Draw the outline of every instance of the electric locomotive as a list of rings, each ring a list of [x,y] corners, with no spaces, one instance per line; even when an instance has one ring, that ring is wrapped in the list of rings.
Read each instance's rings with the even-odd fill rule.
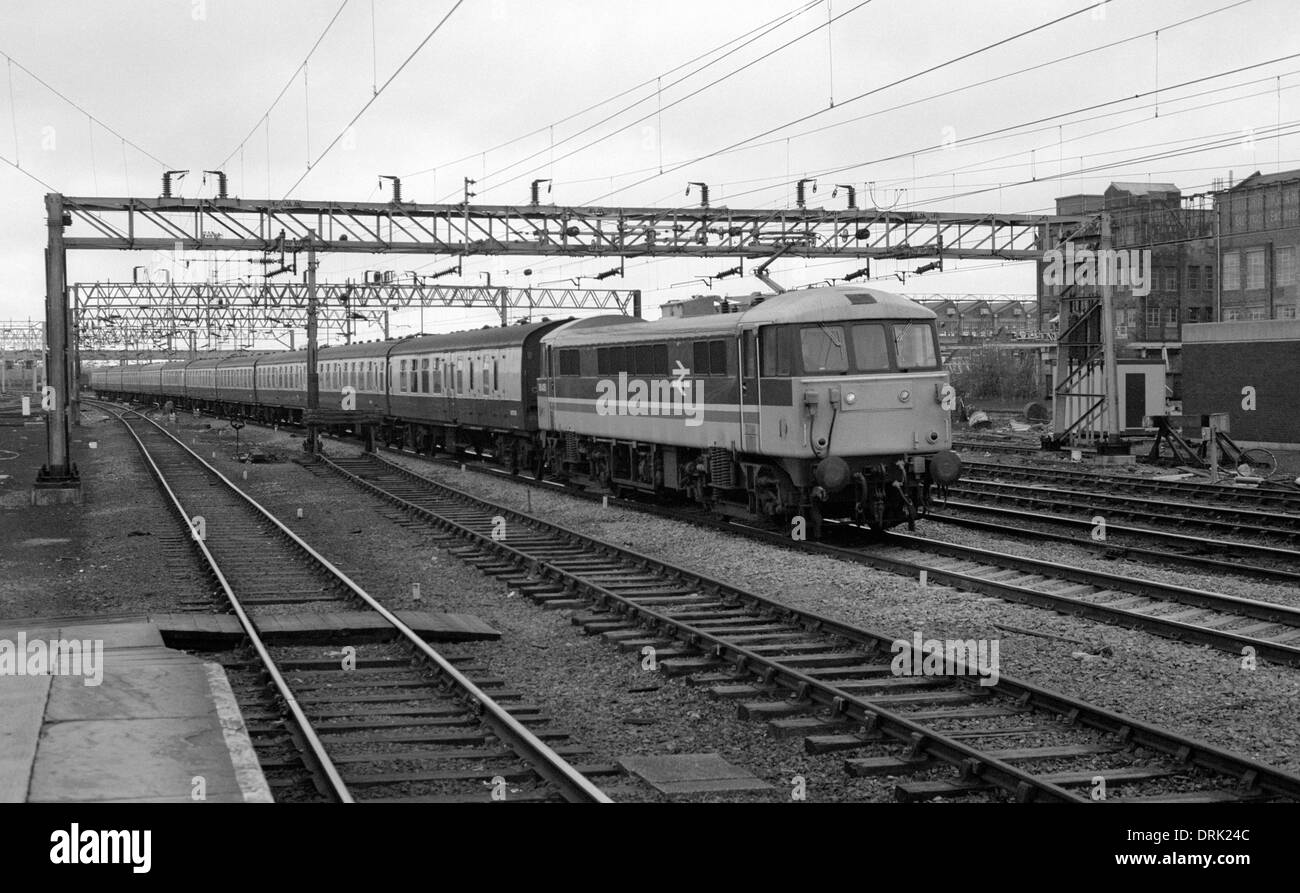
[[[762,517],[783,525],[802,516],[817,537],[823,518],[851,518],[878,531],[917,520],[931,502],[933,487],[944,488],[959,478],[961,462],[951,448],[950,406],[954,398],[939,356],[934,313],[900,296],[863,287],[831,287],[786,292],[754,301],[739,312],[641,322],[592,319],[570,322],[544,337],[538,408],[547,468],[551,473],[588,477],[606,488],[681,493],[719,512],[747,518]]]

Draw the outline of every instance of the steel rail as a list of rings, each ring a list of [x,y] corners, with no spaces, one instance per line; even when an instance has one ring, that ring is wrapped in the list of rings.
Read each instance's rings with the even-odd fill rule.
[[[1061,802],[1087,802],[1086,798],[1051,783],[1036,779],[1033,775],[852,694],[714,634],[663,614],[562,568],[394,494],[323,457],[322,462],[341,477],[445,529],[486,548],[541,577],[564,582],[566,586],[589,592],[598,603],[617,606],[622,613],[638,616],[654,627],[676,630],[683,639],[744,670],[759,667],[765,680],[789,688],[801,699],[819,703],[909,745],[914,752],[926,752],[958,768],[965,775],[983,778],[1026,801],[1031,790],[1046,800]],[[574,543],[581,543],[608,554],[617,554],[645,567],[696,581],[701,589],[710,589],[742,601],[758,603],[797,619],[803,625],[876,647],[895,639],[857,629],[811,612],[799,611],[684,569],[674,568],[653,558],[492,503],[393,466],[407,474],[510,519],[547,529]],[[960,661],[950,666],[954,675],[967,675]]]
[[[592,593],[597,602],[640,616],[661,629],[678,629],[687,640],[705,644],[717,656],[735,663],[739,669],[762,667],[760,674],[780,682],[800,696],[831,707],[832,711],[868,723],[882,723],[896,730],[892,736],[954,764],[966,775],[979,775],[1025,800],[1030,790],[1042,790],[1033,776],[1012,766],[994,765],[980,752],[927,729],[820,680],[809,677],[719,637],[662,614],[541,559],[532,558],[504,542],[395,495],[328,460],[328,466],[345,479],[490,550],[538,573]],[[1034,703],[1065,718],[1146,746],[1177,760],[1226,774],[1290,799],[1300,799],[1300,778],[1208,743],[1173,733],[1051,690],[1000,674],[997,690],[1015,693],[1021,702]],[[795,620],[806,628],[824,631],[877,650],[903,639],[849,625],[802,609],[797,609],[706,576],[460,491],[372,454],[386,469],[461,500],[536,528],[548,530],[577,544],[588,544],[600,552],[622,558],[638,566],[689,582],[720,597],[759,606],[775,615]],[[1068,791],[1047,790],[1049,800],[1065,793],[1071,801],[1084,800]],[[960,757],[967,752],[976,763],[962,763]],[[619,502],[639,510],[640,504]]]
[[[518,748],[540,776],[556,787],[565,799],[577,802],[612,802],[610,798],[443,657],[398,617],[366,592],[343,572],[216,469],[172,434],[136,410],[130,410],[169,438],[270,524],[292,544],[297,547],[345,587],[349,593],[372,609],[393,626],[412,647],[471,700],[481,719],[508,743]],[[251,639],[258,642],[259,657],[269,662],[271,657],[257,637],[251,621],[222,577],[224,588]],[[295,718],[307,723],[306,717],[286,688],[280,692],[295,712]],[[205,555],[216,570],[215,560],[200,541]],[[334,771],[338,785],[343,786],[342,778]],[[320,741],[309,730],[310,740]],[[156,474],[162,474],[151,461]],[[283,683],[277,669],[274,675]],[[321,744],[321,755],[328,759]],[[352,802],[349,794],[344,802]]]
[[[355,801],[306,714],[278,667],[252,621],[230,585],[216,559],[209,550],[204,540],[195,534],[193,521],[142,439],[125,416],[130,412],[147,422],[154,423],[134,409],[120,413],[109,409],[122,423],[135,442],[155,479],[182,520],[190,538],[196,545],[220,586],[243,630],[291,717],[298,732],[308,749],[307,757],[316,767],[327,786],[329,796],[340,802],[351,803]]]
[[[1209,507],[1190,503],[1141,497],[1094,493],[1053,487],[1008,483],[984,479],[965,479],[950,486],[949,492],[974,496],[986,495],[994,498],[1039,504],[1058,505],[1161,521],[1176,526],[1198,526],[1213,529],[1239,530],[1259,535],[1292,538],[1300,536],[1300,515],[1223,506]],[[1189,513],[1211,511],[1220,517],[1203,517]],[[1281,522],[1287,526],[1273,526],[1268,522]],[[1175,514],[1181,511],[1189,514]]]
[[[1300,584],[1300,571],[1292,571],[1259,565],[1246,565],[1239,562],[1177,552],[1170,552],[1119,543],[1109,537],[1102,541],[1045,531],[1034,528],[1008,527],[1007,524],[948,515],[931,511],[924,517],[927,521],[972,529],[1062,543],[1116,557],[1137,556],[1166,564],[1181,565],[1233,574],[1242,574],[1286,581]],[[992,511],[1030,521],[1044,520],[1042,515],[1017,510],[958,503],[950,503],[950,507],[982,511]],[[1167,534],[1176,540],[1190,540],[1198,544],[1224,542],[1175,534]],[[1141,528],[1129,528],[1108,524],[1107,532],[1139,532]],[[1082,526],[1092,528],[1091,522],[1077,522]],[[1151,532],[1152,538],[1165,535],[1157,532]],[[1300,553],[1295,553],[1298,563],[1300,567]]]
[[[1128,610],[953,571],[915,561],[897,559],[860,548],[793,540],[787,535],[711,517],[683,516],[680,511],[630,500],[617,500],[619,506],[734,533],[782,547],[834,557],[914,579],[924,570],[931,580],[958,588],[1149,632],[1181,641],[1211,646],[1229,653],[1240,654],[1243,647],[1254,648],[1256,655],[1284,665],[1300,666],[1300,646],[1290,645]],[[1300,610],[1276,603],[1247,599],[1012,555],[1005,553],[890,531],[887,538],[899,545],[1053,576],[1059,579],[1120,590],[1133,594],[1300,628]],[[603,498],[565,488],[567,494],[585,498]],[[520,477],[510,479],[534,487],[539,483]],[[415,473],[389,462],[390,466],[406,474]],[[1111,530],[1142,530],[1110,526]],[[496,473],[476,466],[476,471]],[[541,484],[552,490],[561,488]],[[1273,551],[1295,555],[1285,550]]]
[[[1054,479],[1113,489],[1131,488],[1135,490],[1157,491],[1169,495],[1184,494],[1197,500],[1211,500],[1222,499],[1231,502],[1277,503],[1286,508],[1300,509],[1300,489],[1268,483],[1257,486],[1250,486],[1191,480],[1167,480],[1128,474],[1107,474],[1064,467],[1046,466],[1014,466],[964,457],[962,469],[995,475],[1034,479]],[[1204,501],[1193,501],[1193,505],[1204,505]]]
[[[1239,554],[1249,553],[1290,563],[1294,567],[1300,567],[1300,551],[1283,547],[1190,535],[1161,529],[1123,525],[1107,522],[1106,529],[1108,535],[1115,533],[1159,539],[1196,548],[1210,547],[1220,551]],[[1035,511],[1028,511],[999,506],[948,499],[941,504],[946,508],[1015,518],[1021,520],[1091,529],[1096,526],[1091,520]]]

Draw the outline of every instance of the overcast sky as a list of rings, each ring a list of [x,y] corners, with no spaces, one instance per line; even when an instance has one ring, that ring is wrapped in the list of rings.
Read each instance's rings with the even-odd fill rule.
[[[458,201],[462,176],[479,178],[477,202],[523,202],[531,179],[550,176],[557,204],[681,205],[688,180],[712,183],[712,203],[739,207],[793,207],[791,181],[826,169],[854,167],[821,180],[809,204],[842,207],[835,183],[856,183],[862,204],[931,210],[1051,212],[1056,195],[1102,191],[1111,180],[1172,181],[1189,193],[1207,190],[1215,178],[1300,167],[1300,57],[1258,65],[1300,51],[1295,0],[1120,0],[863,99],[852,98],[1090,5],[1082,0],[1014,0],[954,3],[935,0],[710,0],[466,0],[344,138],[292,191],[293,199],[384,200],[376,175],[401,173],[406,201]],[[152,197],[159,195],[162,166],[199,171],[224,163],[233,196],[280,198],[455,3],[451,0],[350,0],[302,73],[264,116],[341,4],[334,0],[5,0],[0,9],[0,131],[0,319],[43,315],[43,187],[24,171],[66,194]],[[900,282],[890,274],[918,263],[874,263],[878,287],[913,293],[1033,293],[1033,265],[971,261]],[[720,260],[627,262],[627,276],[602,285],[644,289],[646,307],[711,289],[692,281],[735,264]],[[533,267],[533,286],[609,269],[608,259],[537,260],[483,258],[467,263],[463,282],[523,283],[522,267]],[[326,256],[320,277],[338,280],[377,268],[434,270],[447,266],[446,258]],[[82,252],[69,257],[69,281],[128,280],[142,254]],[[859,263],[791,260],[774,265],[775,278],[792,287],[842,275]],[[804,6],[809,7],[700,73],[681,65]],[[818,111],[817,116],[746,147],[646,181],[645,177]],[[445,310],[429,330],[464,328],[492,317]],[[230,256],[213,268],[222,280],[253,274],[250,258]],[[994,140],[968,141],[972,136],[1070,113]],[[732,279],[714,284],[713,291],[746,294],[760,285]],[[181,183],[184,196],[213,194],[196,172]],[[647,85],[577,118],[563,119],[649,80]],[[676,105],[676,100],[753,60],[754,64]],[[979,87],[969,85],[1044,63],[1053,63]],[[1091,108],[1158,88],[1160,96]],[[1184,87],[1176,85],[1248,66],[1258,67]],[[618,112],[616,118],[575,139],[572,134]]]

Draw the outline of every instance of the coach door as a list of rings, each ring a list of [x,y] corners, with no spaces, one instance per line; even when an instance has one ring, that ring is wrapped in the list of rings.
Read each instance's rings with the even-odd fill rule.
[[[759,412],[760,404],[758,367],[757,328],[750,328],[741,331],[740,335],[738,372],[740,377],[740,427],[742,438],[742,449],[747,452],[758,452],[760,445],[759,426],[760,416]]]

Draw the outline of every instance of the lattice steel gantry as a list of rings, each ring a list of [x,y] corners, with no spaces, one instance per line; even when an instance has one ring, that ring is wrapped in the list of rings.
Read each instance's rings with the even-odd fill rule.
[[[66,270],[66,250],[273,251],[304,247],[311,251],[375,254],[517,255],[526,256],[716,257],[898,258],[919,257],[1038,259],[1045,244],[1055,244],[1057,229],[1075,224],[1074,218],[1026,215],[897,212],[877,209],[786,209],[562,207],[549,205],[495,205],[347,202],[222,198],[91,198],[46,194],[48,231],[47,280],[48,382],[54,409],[49,413],[49,460],[38,478],[38,488],[78,490],[78,479],[68,451],[73,372]],[[310,284],[309,332],[316,328],[316,285]]]

